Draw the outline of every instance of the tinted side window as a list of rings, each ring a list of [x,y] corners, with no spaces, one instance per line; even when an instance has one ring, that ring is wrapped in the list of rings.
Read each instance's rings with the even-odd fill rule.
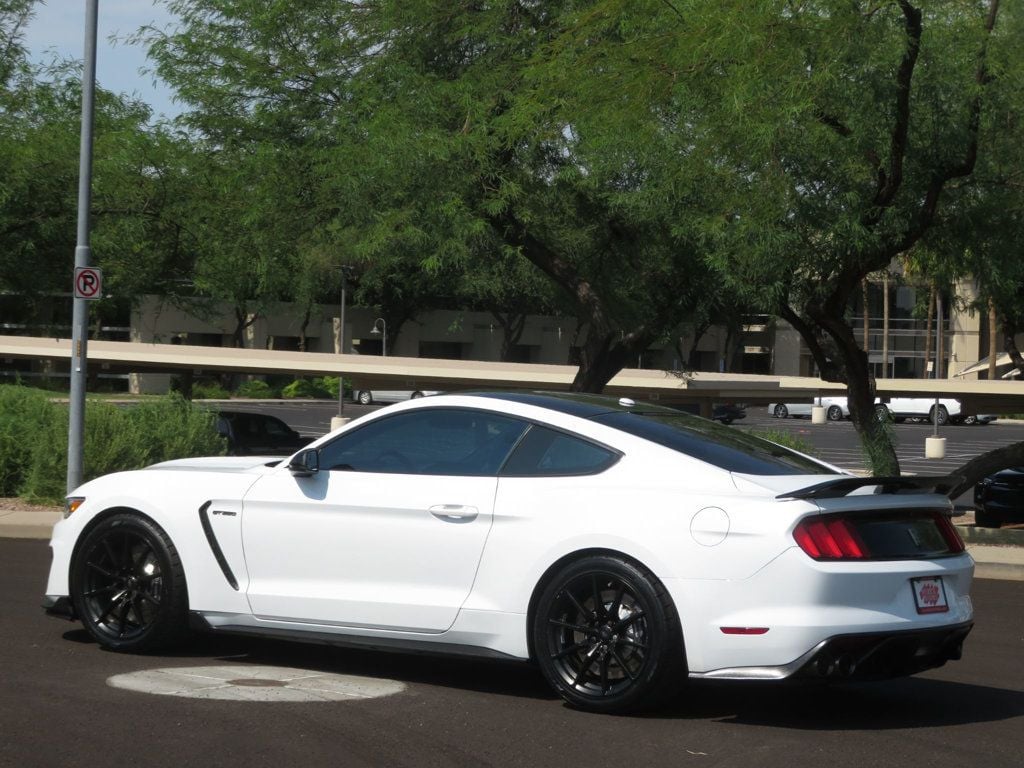
[[[480,476],[496,475],[514,445],[528,425],[524,422],[488,412],[466,409],[436,408],[404,413],[374,421],[359,429],[341,436],[321,449],[320,466],[326,470],[413,474]]]
[[[595,474],[614,464],[619,457],[617,453],[587,440],[540,426],[533,425],[502,469],[501,476],[554,476]]]

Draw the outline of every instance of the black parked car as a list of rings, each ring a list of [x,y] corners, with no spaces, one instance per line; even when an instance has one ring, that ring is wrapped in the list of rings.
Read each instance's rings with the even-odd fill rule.
[[[289,456],[312,442],[312,438],[303,437],[280,419],[266,414],[228,411],[220,411],[217,420],[217,431],[228,439],[229,455],[254,455]]]
[[[976,525],[983,527],[998,527],[1003,524],[1024,522],[1024,467],[1016,467],[1003,470],[985,478],[975,486],[974,495]]]
[[[714,404],[711,420],[718,421],[723,424],[730,424],[736,420],[742,419],[746,417],[745,406],[741,404],[729,403],[724,404]],[[700,406],[695,403],[686,403],[673,406],[679,410],[696,415],[700,415]]]

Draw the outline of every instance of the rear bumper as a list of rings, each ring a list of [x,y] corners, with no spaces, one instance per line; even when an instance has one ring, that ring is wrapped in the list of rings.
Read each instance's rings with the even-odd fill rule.
[[[744,667],[716,670],[709,673],[690,673],[693,678],[746,680],[820,679],[825,680],[880,680],[912,675],[926,670],[943,666],[947,661],[959,660],[962,655],[963,642],[973,627],[973,621],[935,629],[839,635],[826,639],[792,663],[773,667]]]

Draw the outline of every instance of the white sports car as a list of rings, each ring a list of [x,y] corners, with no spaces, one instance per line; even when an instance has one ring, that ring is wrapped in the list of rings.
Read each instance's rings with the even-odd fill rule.
[[[533,660],[560,695],[574,706],[607,713],[649,707],[680,688],[684,678],[761,679],[866,679],[912,674],[958,658],[972,623],[972,560],[952,524],[941,478],[856,478],[799,453],[673,409],[598,396],[534,393],[441,395],[400,403],[354,421],[284,461],[247,458],[187,459],[97,478],[72,493],[67,517],[55,526],[45,605],[50,613],[79,619],[98,642],[117,651],[151,651],[182,639],[188,627],[352,645]]]

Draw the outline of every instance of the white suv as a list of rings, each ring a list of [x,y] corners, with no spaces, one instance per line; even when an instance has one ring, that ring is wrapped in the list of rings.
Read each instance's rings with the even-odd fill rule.
[[[921,418],[936,422],[941,425],[951,421],[959,421],[961,414],[961,406],[959,401],[955,399],[939,399],[937,407],[935,397],[893,397],[886,403],[878,403],[875,408],[880,415],[901,422],[908,418]]]

